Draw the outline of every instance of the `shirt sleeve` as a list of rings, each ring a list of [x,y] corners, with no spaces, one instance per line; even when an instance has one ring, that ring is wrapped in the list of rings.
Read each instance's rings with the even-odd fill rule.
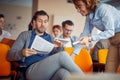
[[[90,24],[90,20],[88,15],[86,18],[84,29],[82,33],[81,32],[80,37],[85,36],[90,36],[92,32],[93,28],[94,27]]]
[[[109,7],[103,6],[101,6],[98,11],[99,16],[101,19],[101,23],[104,27],[105,29],[98,34],[92,36],[92,40],[96,41],[97,40],[110,38],[110,37],[114,36],[115,32],[114,18],[114,17],[111,11],[113,10],[109,10]],[[98,26],[99,26],[99,25],[98,24]]]

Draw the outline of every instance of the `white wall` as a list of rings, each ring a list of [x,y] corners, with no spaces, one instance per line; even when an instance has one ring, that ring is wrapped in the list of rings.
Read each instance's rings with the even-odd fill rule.
[[[75,28],[73,32],[73,35],[79,36],[83,29],[85,20],[85,17],[81,16],[76,10],[73,4],[69,3],[67,3],[67,0],[38,0],[38,10],[43,10],[47,11],[50,16],[50,22],[49,27],[47,31],[50,33],[51,33],[51,29],[53,25],[54,24],[56,24],[53,22],[60,22],[58,24],[62,23],[61,22],[61,20],[70,19],[72,19],[73,23],[74,21],[75,27]]]
[[[27,30],[28,29],[28,25],[31,19],[32,12],[32,8],[30,7],[15,6],[11,5],[4,5],[0,4],[0,15],[1,13],[5,15],[6,25],[5,30],[9,30],[7,31],[11,32],[12,36],[11,38],[14,39],[16,39],[19,34],[23,31]],[[8,24],[14,24],[15,26],[16,27],[11,30],[9,26],[8,28]],[[21,19],[18,19],[18,17],[21,17]]]

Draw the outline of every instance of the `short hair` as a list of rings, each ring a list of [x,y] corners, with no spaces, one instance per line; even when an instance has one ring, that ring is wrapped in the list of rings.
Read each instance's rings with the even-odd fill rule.
[[[77,5],[78,7],[78,2],[81,1],[85,3],[88,9],[92,12],[95,10],[95,7],[98,2],[99,4],[99,0],[72,0],[76,7]]]
[[[46,15],[48,18],[49,21],[49,15],[47,14],[48,13],[43,10],[39,10],[41,11],[36,11],[36,12],[33,17],[36,21],[37,16],[40,15]]]
[[[74,23],[70,20],[65,20],[67,21],[63,21],[62,24],[63,29],[66,25],[66,24],[72,26],[74,26]]]
[[[4,15],[2,14],[0,14],[0,18],[4,18]]]
[[[61,33],[62,30],[60,25],[54,25],[52,29],[53,32],[55,28],[59,29]]]

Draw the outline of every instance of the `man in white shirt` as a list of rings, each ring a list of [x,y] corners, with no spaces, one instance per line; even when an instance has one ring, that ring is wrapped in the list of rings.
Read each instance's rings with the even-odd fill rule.
[[[66,20],[62,22],[62,26],[63,34],[59,36],[59,38],[64,39],[66,40],[63,42],[63,46],[66,47],[74,47],[76,46],[72,44],[78,40],[79,39],[75,36],[71,36],[72,32],[74,28],[74,23],[70,20]],[[74,53],[75,52],[77,52],[73,50],[73,53],[72,55],[71,56],[74,60],[74,56],[79,53]]]
[[[4,16],[3,14],[0,14],[0,41],[4,38],[8,38],[12,35],[10,33],[4,30],[3,29],[5,25],[5,21]]]

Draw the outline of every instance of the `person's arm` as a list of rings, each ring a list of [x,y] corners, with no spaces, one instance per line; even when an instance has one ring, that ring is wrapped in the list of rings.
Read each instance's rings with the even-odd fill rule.
[[[53,42],[55,46],[51,52],[51,54],[54,54],[61,51],[64,51],[64,48],[62,42],[59,41],[54,39],[53,36],[49,36],[51,37],[52,44]]]
[[[99,14],[99,17],[101,19],[101,23],[103,25],[104,29],[98,34],[91,36],[93,40],[96,41],[96,40],[100,40],[100,39],[107,39],[111,37],[114,36],[115,33],[115,18],[114,17],[115,17],[114,13],[112,12],[113,10],[111,10],[113,8],[109,6],[108,8],[107,6],[104,5],[102,6],[98,10],[99,13],[98,14]],[[113,9],[114,9],[114,8]]]
[[[25,57],[22,55],[22,51],[24,47],[25,49],[26,40],[25,40],[27,36],[26,37],[23,31],[18,37],[16,40],[8,53],[7,58],[9,61],[18,61],[23,59]]]

